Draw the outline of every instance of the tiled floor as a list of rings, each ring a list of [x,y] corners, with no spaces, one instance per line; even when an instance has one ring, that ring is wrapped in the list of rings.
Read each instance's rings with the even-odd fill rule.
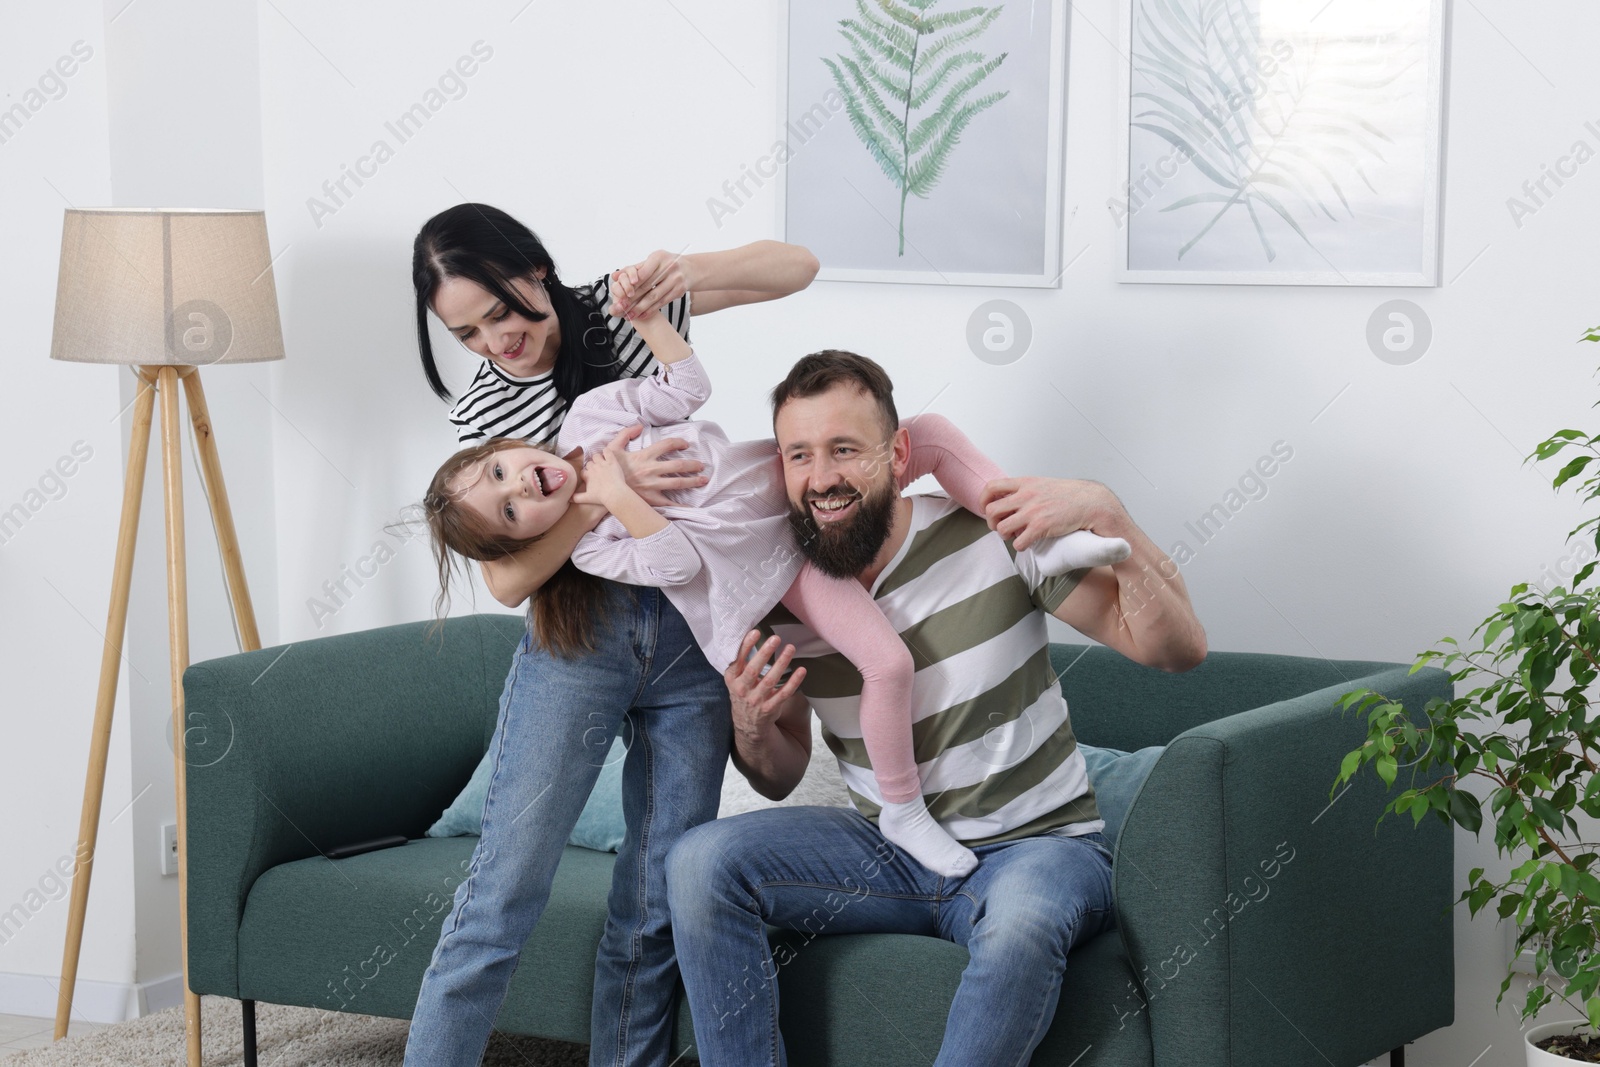
[[[50,1044],[53,1038],[54,1019],[0,1014],[0,1065],[11,1058],[12,1054],[23,1050],[39,1048]],[[103,1028],[105,1024],[73,1022],[69,1028],[69,1035],[74,1036]]]

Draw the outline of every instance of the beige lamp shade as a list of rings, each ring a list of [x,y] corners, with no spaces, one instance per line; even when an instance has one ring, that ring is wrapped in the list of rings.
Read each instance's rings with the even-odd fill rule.
[[[51,358],[74,362],[188,366],[281,360],[284,353],[265,218],[262,211],[181,209],[70,208],[65,212]]]

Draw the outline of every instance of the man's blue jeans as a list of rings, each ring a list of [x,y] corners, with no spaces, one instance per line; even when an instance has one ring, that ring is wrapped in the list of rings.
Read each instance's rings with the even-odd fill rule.
[[[894,932],[936,936],[964,945],[971,953],[948,1017],[937,1066],[1025,1065],[1053,1021],[1069,949],[1114,925],[1110,854],[1101,833],[1070,837],[1049,834],[975,848],[981,864],[969,877],[953,881],[934,874],[888,845],[874,825],[851,808],[797,807],[757,811],[705,824],[687,833],[669,854],[667,877],[680,968],[694,1014],[698,1051],[703,1067],[753,1067],[787,1062],[778,1025],[778,972],[768,942],[767,925],[817,933]]]
[[[623,778],[623,805],[628,829],[617,859],[595,974],[590,1063],[599,1067],[666,1066],[671,1060],[677,972],[663,875],[666,853],[686,830],[715,817],[732,733],[725,683],[700,652],[685,622],[659,590],[607,583],[607,615],[595,628],[595,651],[569,660],[551,655],[525,636],[512,661],[491,746],[495,761],[479,841],[423,981],[404,1061],[417,1067],[452,1067],[479,1064],[523,946],[548,901],[555,868],[619,727],[628,746]]]

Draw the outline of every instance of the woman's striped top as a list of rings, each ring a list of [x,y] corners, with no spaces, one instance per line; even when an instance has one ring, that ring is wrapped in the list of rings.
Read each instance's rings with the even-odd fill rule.
[[[529,377],[513,376],[485,358],[467,389],[453,406],[449,417],[463,446],[498,436],[519,438],[536,442],[555,441],[569,405],[556,391],[553,372]],[[622,377],[643,377],[654,373],[659,366],[642,339],[627,320],[606,315],[606,327],[612,337]],[[690,297],[687,292],[667,306],[667,317],[682,337],[689,339]],[[608,274],[587,286],[579,287],[604,314],[611,301]]]

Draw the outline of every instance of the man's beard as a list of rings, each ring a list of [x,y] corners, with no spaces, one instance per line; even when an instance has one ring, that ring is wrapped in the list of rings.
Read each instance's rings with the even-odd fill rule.
[[[855,496],[855,491],[846,486],[839,486],[825,493],[806,492],[799,507],[790,500],[788,518],[802,554],[828,576],[839,578],[855,578],[872,563],[888,539],[892,528],[895,502],[898,498],[893,480],[887,478],[881,486],[874,486],[861,496],[850,519],[824,524],[817,522],[810,506],[811,501],[830,498]]]

